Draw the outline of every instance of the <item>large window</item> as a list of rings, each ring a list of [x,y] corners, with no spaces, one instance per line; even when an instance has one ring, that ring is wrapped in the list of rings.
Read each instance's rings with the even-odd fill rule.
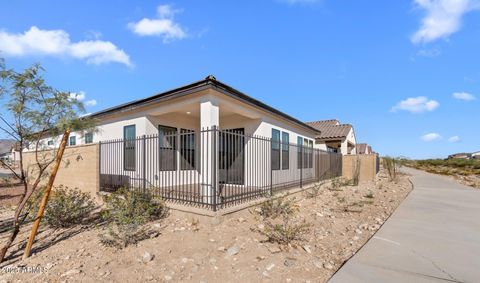
[[[84,137],[85,139],[85,144],[88,144],[93,143],[93,133],[86,133]]]
[[[275,129],[272,129],[271,149],[271,162],[272,170],[279,170],[280,168],[280,131]]]
[[[195,135],[194,131],[186,129],[181,129],[180,140],[180,170],[191,170],[195,169]]]
[[[159,132],[159,167],[160,171],[169,171],[176,170],[177,166],[177,159],[176,155],[177,143],[177,129],[172,127],[164,126],[158,126]]]
[[[136,129],[135,125],[131,125],[127,126],[124,126],[124,170],[135,171],[136,161]]]
[[[303,168],[303,138],[301,137],[297,137],[297,167],[298,169]]]
[[[282,132],[282,169],[284,170],[289,169],[289,134],[285,132]]]
[[[308,145],[309,151],[309,155],[308,168],[313,168],[314,151],[313,148],[313,141],[311,140],[309,140]]]
[[[47,142],[48,146],[53,146],[54,144],[53,140],[50,140]]]
[[[71,136],[69,139],[69,145],[71,146],[75,146],[76,144],[76,136]]]

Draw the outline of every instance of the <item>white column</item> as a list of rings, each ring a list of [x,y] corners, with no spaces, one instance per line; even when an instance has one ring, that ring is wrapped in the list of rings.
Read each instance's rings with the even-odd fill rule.
[[[200,129],[202,130],[201,135],[201,161],[202,167],[201,171],[202,179],[202,193],[204,202],[211,204],[214,202],[215,190],[218,190],[218,137],[219,117],[219,108],[216,102],[211,100],[201,101],[200,108]]]

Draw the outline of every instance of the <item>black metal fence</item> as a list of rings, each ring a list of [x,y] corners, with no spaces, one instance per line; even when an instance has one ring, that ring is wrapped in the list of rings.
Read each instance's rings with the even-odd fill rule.
[[[313,148],[312,142],[306,146],[278,141],[263,137],[244,134],[243,129],[233,130],[221,130],[214,128],[196,132],[184,130],[143,136],[132,139],[120,139],[100,142],[100,190],[105,191],[113,191],[121,187],[148,191],[167,200],[199,205],[215,210],[263,196],[269,196],[278,191],[299,186],[342,175],[342,154],[331,153]]]

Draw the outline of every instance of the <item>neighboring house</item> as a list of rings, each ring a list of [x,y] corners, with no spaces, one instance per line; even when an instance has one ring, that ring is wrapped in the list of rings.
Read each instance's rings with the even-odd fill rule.
[[[449,159],[469,159],[473,156],[469,153],[454,153],[456,154],[449,155],[448,158]]]
[[[10,164],[17,162],[20,158],[19,151],[17,144],[14,140],[0,140],[0,160]]]
[[[320,135],[317,135],[315,140],[316,145],[320,148],[326,150],[330,152],[336,152],[344,154],[342,155],[351,154],[356,154],[356,139],[354,130],[352,125],[348,124],[342,124],[337,120],[320,120],[322,121],[307,122],[307,125],[311,126],[320,131]]]
[[[356,144],[356,154],[373,154],[372,147],[365,143],[358,143],[360,144]]]
[[[193,203],[210,205],[215,209],[218,204],[235,203],[242,199],[267,195],[275,190],[304,184],[326,178],[341,175],[342,155],[325,152],[324,144],[315,141],[324,141],[321,130],[284,113],[253,98],[217,80],[211,75],[203,80],[149,97],[120,105],[89,115],[98,121],[96,132],[72,132],[67,145],[75,146],[99,142],[100,190],[109,190],[124,186],[156,189],[164,198]],[[356,144],[351,125],[341,125],[344,131],[331,133],[338,136],[338,148],[342,150],[345,139],[345,152],[353,152]],[[42,139],[41,143],[46,149],[59,146],[60,137]]]
[[[471,157],[475,159],[480,159],[480,151],[475,152],[471,153]]]

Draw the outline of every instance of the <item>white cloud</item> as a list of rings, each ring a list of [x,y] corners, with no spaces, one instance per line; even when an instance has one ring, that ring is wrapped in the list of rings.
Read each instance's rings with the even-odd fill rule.
[[[70,93],[70,97],[73,99],[75,99],[81,102],[85,101],[85,102],[84,103],[85,106],[94,106],[98,103],[97,102],[95,99],[91,99],[86,101],[85,100],[86,98],[86,94],[84,91],[80,91],[78,92],[74,92]]]
[[[77,99],[79,101],[83,101],[85,98],[86,97],[86,93],[84,91],[80,91],[77,93],[74,92],[70,93],[70,98],[75,99]]]
[[[157,7],[157,18],[152,19],[144,18],[137,22],[132,22],[128,24],[129,29],[135,33],[141,36],[158,36],[162,38],[164,42],[168,42],[177,39],[182,39],[187,37],[187,32],[175,21],[174,16],[177,13],[181,11],[177,10],[173,10],[170,5],[161,5]]]
[[[429,142],[441,139],[441,136],[437,133],[427,133],[429,134],[424,134],[426,135],[421,136],[421,140],[428,142]]]
[[[440,38],[448,38],[448,36],[456,32],[461,28],[463,15],[472,10],[480,8],[480,0],[414,0],[415,4],[420,8],[426,11],[426,14],[423,19],[420,27],[411,37],[411,41],[414,43],[425,43],[434,41]]]
[[[422,49],[417,52],[417,56],[428,57],[435,57],[439,56],[441,52],[440,51],[440,50],[435,48],[433,49]]]
[[[453,143],[459,142],[461,140],[459,136],[453,136],[449,138],[448,137],[448,142]]]
[[[393,112],[397,112],[398,110],[402,110],[407,111],[413,113],[421,113],[427,111],[432,111],[439,107],[440,104],[437,101],[433,100],[429,100],[427,97],[423,96],[418,96],[420,97],[408,98],[406,99],[401,101],[390,110]]]
[[[18,57],[23,56],[33,55],[66,56],[84,60],[89,64],[99,64],[115,62],[124,64],[128,66],[132,66],[129,55],[112,43],[108,41],[96,40],[91,40],[75,42],[71,42],[69,34],[63,30],[43,30],[33,25],[31,28],[23,33],[9,33],[5,31],[0,31],[0,51],[7,56],[14,56]]]
[[[476,99],[477,98],[473,95],[469,93],[463,92],[456,92],[452,94],[452,97],[456,99],[467,101],[471,101]]]
[[[94,99],[92,99],[85,102],[86,107],[87,106],[95,106],[97,103],[98,102]]]

